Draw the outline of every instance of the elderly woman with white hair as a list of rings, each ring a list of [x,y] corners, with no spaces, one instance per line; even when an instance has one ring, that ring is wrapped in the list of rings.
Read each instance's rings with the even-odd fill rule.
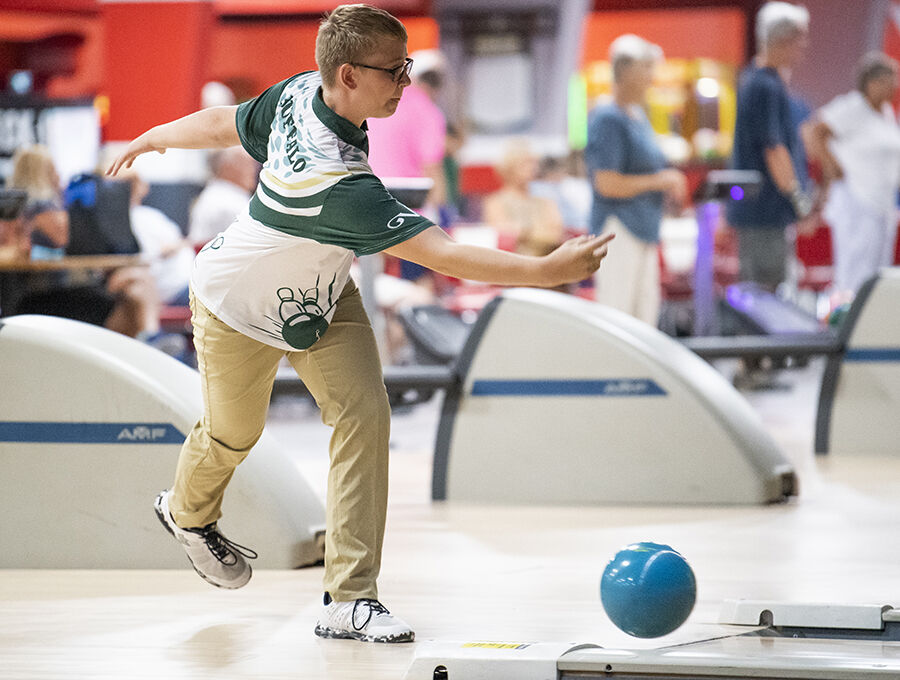
[[[645,95],[652,82],[655,64],[662,58],[662,49],[635,35],[627,34],[615,39],[610,48],[614,87],[612,103],[598,107],[590,113],[585,158],[594,193],[590,225],[592,233],[616,232],[614,255],[608,259],[602,276],[595,279],[597,301],[626,312],[652,325],[657,326],[660,304],[658,244],[665,197],[680,205],[686,198],[686,183],[683,173],[669,168],[644,111]]]
[[[897,228],[897,193],[900,188],[900,129],[891,103],[898,90],[898,63],[882,53],[874,52],[864,56],[859,63],[856,89],[835,98],[819,110],[813,120],[802,129],[809,153],[821,163],[824,178],[829,184],[824,216],[831,228],[835,269],[834,283],[839,303],[851,301],[863,283],[882,267],[891,265]]]
[[[736,229],[741,280],[752,281],[773,292],[785,279],[788,254],[785,228],[810,214],[811,206],[805,186],[807,181],[805,152],[800,140],[798,122],[792,112],[792,100],[786,84],[792,70],[802,58],[808,42],[809,13],[804,7],[784,2],[769,2],[762,7],[757,15],[756,32],[758,52],[756,58],[741,74],[738,90],[732,164],[735,169],[759,171],[763,179],[759,192],[728,204],[727,221]]]

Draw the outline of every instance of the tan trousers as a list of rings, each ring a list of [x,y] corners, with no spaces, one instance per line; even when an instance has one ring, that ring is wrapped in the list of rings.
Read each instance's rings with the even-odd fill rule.
[[[323,423],[332,427],[326,510],[326,535],[324,588],[338,602],[364,597],[377,598],[376,580],[379,573],[387,505],[390,411],[375,338],[356,286],[351,279],[341,293],[330,328],[309,350],[287,353],[247,337],[224,324],[192,296],[191,302],[194,339],[201,378],[204,412],[182,447],[169,504],[175,523],[184,528],[204,526],[219,519],[224,492],[237,465],[244,460],[263,432],[277,366],[285,354],[321,409]]]
[[[661,302],[658,244],[638,240],[618,218],[611,216],[605,222],[603,232],[615,231],[616,236],[609,247],[609,254],[595,275],[595,300],[599,303],[621,310],[657,328]]]

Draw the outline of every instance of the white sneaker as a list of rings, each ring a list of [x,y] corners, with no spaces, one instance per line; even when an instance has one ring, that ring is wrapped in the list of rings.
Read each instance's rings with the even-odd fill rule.
[[[155,511],[160,522],[182,545],[194,569],[204,580],[217,587],[229,589],[236,589],[245,585],[251,578],[252,570],[245,558],[255,559],[258,555],[253,551],[230,541],[218,531],[216,523],[212,523],[204,527],[184,529],[175,524],[168,507],[169,490],[165,490],[158,495],[154,504]]]
[[[325,638],[353,639],[365,642],[393,643],[410,642],[414,640],[415,634],[405,622],[391,614],[378,600],[365,598],[344,602],[334,602],[326,592],[324,610],[315,628],[315,635]]]

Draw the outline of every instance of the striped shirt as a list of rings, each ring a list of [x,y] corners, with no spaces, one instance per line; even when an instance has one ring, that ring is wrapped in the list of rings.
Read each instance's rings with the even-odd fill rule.
[[[367,160],[368,143],[366,132],[334,112],[323,102],[320,77],[316,71],[292,76],[238,107],[236,122],[242,146],[263,165],[260,181],[246,211],[239,215],[229,228],[208,243],[196,258],[192,280],[193,292],[208,309],[234,329],[267,344],[289,351],[307,349],[326,331],[335,310],[334,305],[349,276],[353,256],[375,253],[407,240],[433,224],[393,198],[373,174]]]

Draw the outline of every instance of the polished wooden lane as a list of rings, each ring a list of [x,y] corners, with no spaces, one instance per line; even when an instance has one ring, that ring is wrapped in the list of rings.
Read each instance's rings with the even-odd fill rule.
[[[439,403],[432,403],[395,417],[389,522],[380,587],[384,603],[415,626],[419,640],[571,641],[637,649],[664,646],[734,631],[716,624],[721,603],[726,598],[900,605],[900,459],[842,458],[815,459],[811,453],[815,399],[821,365],[815,362],[806,370],[788,375],[792,390],[748,395],[775,437],[787,450],[801,474],[801,496],[791,504],[756,507],[578,507],[526,508],[462,506],[430,503],[431,448]],[[292,571],[257,571],[248,587],[231,593],[210,588],[191,571],[0,571],[0,675],[1,679],[94,678],[401,679],[417,645],[384,646],[320,640],[312,634],[321,600],[321,567]],[[671,635],[655,640],[633,639],[615,629],[602,612],[597,589],[603,565],[622,544],[637,540],[666,541],[684,553],[694,568],[699,583],[698,604],[687,623]],[[270,432],[297,456],[297,462],[319,494],[324,490],[328,432],[318,421],[318,413],[304,402],[281,401],[272,406]],[[233,536],[236,541],[252,545],[252,536]],[[147,489],[148,513],[156,489]]]

